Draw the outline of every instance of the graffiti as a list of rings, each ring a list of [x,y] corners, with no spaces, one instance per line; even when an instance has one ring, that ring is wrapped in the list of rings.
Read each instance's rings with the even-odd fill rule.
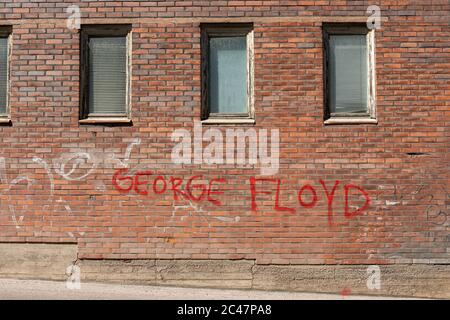
[[[415,184],[395,185],[382,185],[378,186],[375,210],[379,212],[395,210],[396,215],[404,213],[409,216],[413,212],[423,219],[425,223],[426,229],[418,231],[420,237],[426,239],[436,248],[441,247],[444,251],[448,246],[448,238],[449,212],[448,202],[450,195],[445,186],[438,181],[422,181]],[[398,248],[387,248],[380,250],[380,257],[391,259],[398,259],[408,263],[415,258],[415,251],[410,249],[399,246]],[[433,251],[425,255],[431,259],[435,257]],[[412,238],[408,246],[413,247],[417,244]],[[417,229],[416,220],[411,220],[411,224]],[[395,219],[386,215],[384,219]],[[421,257],[426,256],[422,253]]]
[[[123,160],[116,158],[115,159],[115,154],[113,154],[113,157],[119,164],[120,165],[125,168],[128,168],[130,158],[132,151],[135,146],[139,146],[141,144],[141,140],[140,138],[136,138],[127,146]]]
[[[14,186],[15,185],[19,184],[20,182],[25,181],[27,184],[27,188],[29,188],[35,181],[34,179],[30,179],[27,175],[20,175],[18,176],[10,182],[9,186],[7,190],[8,191],[10,191]]]
[[[44,169],[48,180],[49,188],[49,195],[47,201],[42,207],[44,212],[64,212],[68,214],[72,214],[72,209],[69,203],[61,197],[55,198],[55,177],[54,173],[66,180],[71,181],[80,181],[85,179],[94,173],[98,166],[103,161],[105,164],[109,159],[122,167],[128,167],[133,148],[141,143],[140,139],[136,138],[129,143],[122,158],[117,158],[115,154],[102,153],[96,154],[83,151],[62,154],[59,158],[53,160],[53,164],[49,164],[46,160],[36,156],[32,157],[33,162],[39,165]],[[25,182],[28,191],[37,182],[25,174],[20,174],[10,181],[8,181],[6,170],[6,159],[0,156],[0,183],[8,186],[0,194],[9,193],[15,186]],[[9,204],[7,206],[12,221],[17,229],[20,229],[26,215],[17,215],[18,211],[15,204]],[[99,191],[105,191],[106,187],[104,183],[100,181],[95,181],[95,189]],[[20,210],[21,214],[28,210],[26,204],[24,209]],[[82,235],[85,233],[78,233]]]
[[[55,170],[60,176],[67,180],[71,181],[82,180],[89,176],[96,168],[98,164],[95,160],[92,155],[86,152],[77,153],[65,155],[57,161],[56,165]],[[76,174],[77,170],[81,168],[83,164],[87,164],[90,163],[88,170],[84,174],[78,175]],[[66,168],[70,163],[72,164],[71,168],[66,172]]]
[[[93,182],[95,189],[96,190],[102,192],[106,191],[106,189],[107,189],[105,184],[101,181],[94,181],[94,184]]]
[[[449,199],[450,199],[450,195],[447,190],[446,188],[441,185],[440,184],[440,189],[442,190],[445,197],[444,203],[442,204],[431,204],[429,203],[426,210],[426,216],[428,221],[433,224],[436,225],[442,226],[443,225],[448,225],[449,215],[450,217],[450,211],[446,205],[447,204]],[[432,197],[431,196],[430,203],[432,199]]]
[[[344,300],[347,296],[350,296],[352,291],[351,288],[347,287],[345,287],[341,289],[340,294]]]
[[[13,213],[12,216],[11,216],[16,228],[18,229],[22,228],[20,226],[23,221],[24,217],[23,215],[19,217],[19,219],[17,222],[16,213],[15,215],[15,210],[14,206],[10,205],[9,208],[10,208],[10,212]]]
[[[67,201],[61,198],[57,200],[56,199],[55,204],[56,204],[54,210],[55,211],[59,211],[58,208],[59,206],[63,208],[64,208],[65,211],[70,214],[72,213],[72,210],[70,206],[67,202]]]
[[[420,184],[409,186],[400,186],[396,185],[392,186],[379,186],[380,191],[378,198],[385,203],[386,207],[380,206],[377,210],[387,209],[399,205],[410,205],[418,203],[426,206],[425,213],[427,221],[434,225],[445,225],[448,221],[450,213],[444,202],[450,198],[450,195],[446,189],[441,185],[437,186],[441,190],[445,200],[439,201],[436,195],[436,190],[430,187],[432,186],[422,182]]]
[[[8,183],[8,180],[6,174],[6,162],[4,157],[0,157],[0,180],[2,184],[9,185],[4,192],[10,192],[14,187],[22,182],[26,182],[27,189],[31,187],[34,182],[34,180],[30,178],[26,175],[19,175]],[[14,205],[10,204],[8,207],[10,216],[13,223],[16,229],[20,229],[24,219],[24,215],[19,216],[19,219],[17,219],[16,209]],[[3,195],[3,192],[1,192],[0,195]]]
[[[275,197],[273,209],[276,211],[283,211],[291,213],[295,213],[296,212],[295,208],[288,207],[280,205],[281,179],[274,179],[258,178],[251,177],[250,180],[251,202],[251,207],[254,212],[258,211],[257,201],[256,196],[259,194],[269,195],[275,192]],[[370,198],[367,192],[361,187],[351,184],[346,184],[344,187],[344,216],[347,218],[352,218],[362,213],[369,208],[370,202]],[[299,188],[301,189],[297,192],[299,205],[305,208],[314,208],[318,202],[318,197],[316,189],[312,186],[307,184]],[[328,213],[328,221],[331,226],[333,218],[333,202],[336,191],[341,181],[336,180],[331,191],[330,191],[323,180],[319,180],[324,192],[327,201]],[[363,206],[352,211],[350,209],[349,200],[350,190],[352,189],[357,190],[365,198],[365,202]],[[269,183],[276,185],[276,191],[268,191],[265,187]],[[262,191],[257,191],[257,182],[261,182],[265,185]],[[304,193],[309,192],[311,199],[310,201],[304,200]]]
[[[93,174],[100,164],[108,162],[121,167],[115,171],[112,179],[113,189],[122,194],[133,194],[149,198],[154,197],[170,197],[175,201],[184,201],[189,203],[189,210],[198,214],[207,212],[197,204],[205,203],[220,207],[224,205],[223,198],[227,189],[227,180],[222,178],[207,179],[202,175],[195,175],[190,177],[166,176],[150,170],[137,171],[137,167],[129,170],[131,155],[136,147],[141,144],[141,139],[130,140],[123,153],[119,157],[115,153],[78,151],[64,154],[49,164],[46,160],[36,156],[32,158],[33,162],[40,165],[48,177],[49,191],[48,203],[43,205],[44,210],[50,212],[64,212],[72,215],[73,210],[68,202],[62,198],[55,198],[55,178],[60,177],[69,181],[80,181],[86,179]],[[325,203],[329,225],[333,225],[333,218],[336,202],[343,203],[342,210],[344,217],[348,219],[362,214],[369,209],[373,202],[363,187],[349,183],[343,184],[339,180],[327,181],[319,180],[316,186],[310,183],[299,186],[293,194],[293,188],[283,186],[281,179],[264,177],[260,178],[250,177],[245,183],[249,185],[246,198],[250,200],[249,211],[257,213],[262,202],[266,209],[268,202],[274,211],[295,214],[300,208],[311,209]],[[427,191],[428,184],[422,183],[418,185],[400,186],[396,185],[378,186],[383,192],[378,194],[375,210],[406,204],[412,200],[420,200],[422,204],[427,205],[425,212],[426,218],[432,225],[438,226],[447,225],[449,213],[446,207],[441,203],[434,203],[435,196]],[[0,183],[9,185],[2,193],[11,191],[14,186],[25,182],[27,190],[37,182],[25,174],[20,174],[9,182],[6,173],[6,163],[5,158],[0,157]],[[19,229],[24,219],[23,210],[19,211],[13,206],[17,205],[11,203],[8,207],[13,224]],[[104,182],[95,180],[92,184],[96,191],[105,192],[107,188]],[[238,222],[240,217],[211,217],[223,222]],[[92,196],[87,203],[92,207],[96,196]],[[282,193],[290,199],[290,204],[284,203]],[[352,205],[356,195],[359,206]],[[378,207],[379,201],[383,201],[386,207]],[[174,210],[187,209],[175,205]],[[382,194],[389,191],[389,196]],[[445,192],[447,199],[449,194],[442,188]],[[295,206],[291,203],[295,198]],[[22,212],[19,217],[16,212]]]
[[[177,211],[187,211],[189,215],[182,216],[180,221],[184,221],[188,216],[192,218],[192,211],[194,211],[196,215],[200,216],[208,225],[210,228],[210,218],[218,220],[222,222],[236,223],[240,221],[240,216],[233,217],[213,216],[210,215],[209,211],[205,211],[202,207],[190,200],[188,205],[173,205],[173,208],[171,221],[174,221],[175,216]]]
[[[448,223],[448,219],[450,215],[450,212],[446,211],[444,211],[442,207],[440,207],[437,205],[429,205],[426,210],[426,214],[427,220],[431,223],[435,225],[445,225]]]
[[[179,210],[188,209],[187,211],[194,212],[207,220],[208,213],[198,204],[205,203],[215,206],[223,206],[221,198],[224,194],[227,181],[222,178],[207,179],[202,175],[196,175],[186,178],[174,176],[165,176],[149,170],[138,171],[129,169],[131,155],[135,147],[139,146],[142,142],[138,137],[129,142],[123,155],[117,158],[115,154],[80,151],[62,154],[50,164],[45,159],[35,156],[31,160],[40,165],[45,172],[48,180],[49,188],[48,203],[43,205],[43,210],[47,212],[64,212],[70,215],[73,211],[69,203],[61,197],[55,198],[55,174],[67,181],[79,181],[84,180],[94,173],[101,163],[108,161],[121,167],[116,170],[112,178],[112,184],[115,190],[122,194],[134,194],[138,196],[152,197],[157,196],[169,196],[175,201],[184,201],[189,203],[188,207],[175,205],[173,213]],[[281,204],[282,183],[280,179],[257,178],[251,177],[248,182],[250,189],[249,198],[251,202],[250,208],[252,212],[257,212],[261,196],[275,196],[273,211],[295,213],[297,209]],[[316,207],[321,200],[325,200],[328,208],[328,222],[332,224],[334,198],[341,181],[336,180],[333,185],[320,180],[321,190],[309,184],[301,186],[296,194],[297,201],[300,206],[307,209]],[[370,199],[366,191],[361,187],[350,184],[344,184],[344,216],[349,219],[364,212],[370,206]],[[36,182],[26,175],[19,175],[9,183],[6,193],[15,185],[25,181],[28,189]],[[355,209],[349,204],[349,195],[355,191],[365,198],[365,204]],[[7,184],[6,167],[6,160],[0,157],[0,181]],[[16,228],[25,220],[23,215],[17,218],[13,204],[8,206]],[[241,217],[225,217],[221,216],[211,218],[224,222],[239,222]],[[106,191],[106,185],[101,181],[93,182],[95,190]],[[88,201],[92,206],[92,200],[96,198],[91,196]]]
[[[388,206],[393,206],[404,203],[405,201],[418,200],[424,200],[429,201],[433,200],[434,196],[433,194],[421,195],[428,185],[422,182],[418,185],[408,185],[404,186],[394,185],[387,185],[379,186],[378,189],[383,191],[379,193],[380,197],[378,198],[387,198],[384,203]]]
[[[237,216],[233,218],[229,217],[213,217],[216,219],[223,222],[239,222],[240,220],[240,216]]]
[[[171,176],[167,179],[162,175],[155,174],[151,171],[140,171],[131,176],[127,175],[128,169],[124,168],[116,170],[112,179],[112,183],[116,190],[123,194],[128,194],[132,190],[139,195],[148,196],[151,192],[155,195],[163,195],[168,193],[172,194],[174,200],[184,199],[189,201],[198,202],[206,200],[217,206],[223,205],[220,201],[213,197],[224,193],[217,189],[218,185],[227,182],[223,179],[211,179],[208,184],[194,182],[203,179],[202,175],[193,176],[186,180],[182,178]],[[143,185],[151,185],[151,188],[144,188]],[[153,176],[155,177],[151,180],[148,180]]]
[[[189,212],[187,216],[182,216],[180,221],[184,221],[188,216],[192,216],[192,210],[199,216],[207,223],[209,228],[211,226],[208,217],[206,217],[210,214],[208,212],[203,210],[204,209],[200,207],[196,204],[189,200],[189,204],[187,205],[179,206],[181,205],[174,205],[173,207],[172,216],[172,220],[173,222],[177,211],[183,210],[183,211],[187,210]],[[165,232],[165,227],[164,230]]]
[[[185,200],[191,202],[197,202],[207,201],[217,206],[221,206],[222,202],[216,197],[224,194],[225,190],[219,188],[228,182],[224,179],[212,179],[207,182],[197,182],[205,180],[202,175],[193,176],[187,179],[171,176],[167,178],[153,171],[142,171],[129,175],[128,169],[117,169],[112,178],[112,184],[119,193],[126,194],[132,193],[143,196],[162,196],[170,193],[174,201]],[[258,178],[250,177],[249,181],[250,189],[251,209],[254,213],[258,211],[257,195],[275,195],[273,210],[276,211],[295,213],[297,209],[290,207],[280,205],[281,183],[281,179]],[[362,213],[369,208],[370,202],[370,198],[367,192],[361,187],[351,184],[344,184],[344,216],[347,218],[352,218]],[[315,207],[319,200],[316,189],[312,186],[308,184],[300,188],[298,192],[298,201],[301,206],[305,208],[311,208]],[[333,200],[340,182],[336,180],[331,191],[328,188],[323,180],[320,180],[327,201],[328,211],[328,221],[332,225],[333,207]],[[365,198],[365,203],[360,207],[352,211],[349,202],[349,197],[352,190],[357,192]],[[305,195],[308,192],[311,196],[312,200],[306,200]],[[271,186],[275,186],[275,190]]]
[[[84,236],[85,232],[67,232],[68,235],[73,238],[77,238],[82,237]],[[78,236],[75,235],[78,234]]]
[[[63,154],[60,158],[54,161],[55,172],[68,181],[78,181],[83,180],[95,172],[101,162],[105,163],[108,161],[115,163],[124,168],[128,168],[131,155],[134,147],[141,144],[141,140],[138,137],[129,143],[122,158],[118,158],[116,154],[100,153],[97,154],[85,152],[79,152]],[[99,190],[105,190],[104,185],[96,181]]]

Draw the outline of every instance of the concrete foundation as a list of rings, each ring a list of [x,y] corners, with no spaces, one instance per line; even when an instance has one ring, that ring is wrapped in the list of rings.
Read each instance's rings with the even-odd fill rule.
[[[66,268],[77,261],[77,244],[53,244],[31,243],[0,243],[0,277],[5,278],[28,279],[55,280],[63,280],[67,279]]]
[[[367,283],[369,276],[367,271],[368,265],[258,265],[252,260],[77,260],[77,245],[55,244],[11,244],[1,243],[0,248],[0,278],[67,280],[66,268],[74,263],[80,267],[82,282],[107,282],[125,284],[140,284],[187,287],[226,288],[331,293],[415,297],[450,298],[450,264],[440,264],[380,265],[380,289],[369,289]]]

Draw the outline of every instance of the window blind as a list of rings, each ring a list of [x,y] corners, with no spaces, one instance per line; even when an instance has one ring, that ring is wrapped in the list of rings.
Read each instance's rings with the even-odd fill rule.
[[[98,114],[124,114],[126,112],[127,58],[126,37],[91,37],[89,40],[89,113]]]
[[[0,38],[0,113],[6,113],[7,95],[7,84],[8,78],[7,80],[8,74],[8,38],[2,37],[4,38]]]
[[[366,35],[330,35],[329,46],[330,50],[329,63],[329,69],[330,111],[332,113],[368,113],[368,81],[367,77],[368,73]]]

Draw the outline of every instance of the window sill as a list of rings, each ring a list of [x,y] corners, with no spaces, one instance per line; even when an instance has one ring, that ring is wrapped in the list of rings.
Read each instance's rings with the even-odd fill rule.
[[[12,124],[11,119],[6,117],[0,117],[0,126],[7,126]]]
[[[114,124],[131,124],[132,120],[128,118],[120,117],[91,117],[89,118],[79,120],[80,125],[81,124]]]
[[[325,126],[326,125],[345,124],[378,124],[378,120],[377,119],[367,118],[331,118],[324,121]]]
[[[211,118],[203,120],[200,122],[205,125],[225,124],[255,124],[255,119],[245,118]]]

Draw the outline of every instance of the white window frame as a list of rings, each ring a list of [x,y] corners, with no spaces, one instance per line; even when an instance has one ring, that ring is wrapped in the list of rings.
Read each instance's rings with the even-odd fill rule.
[[[10,73],[11,67],[12,45],[12,26],[0,26],[0,36],[3,38],[7,38],[7,62],[6,69],[7,67],[6,90],[6,99],[5,112],[0,114],[0,124],[11,124],[10,113],[10,98],[11,78]]]
[[[201,63],[202,77],[202,90],[201,119],[203,124],[255,124],[254,93],[254,45],[253,24],[246,24],[233,23],[229,24],[201,24],[201,49],[202,59]],[[234,114],[232,113],[211,113],[208,100],[209,88],[208,89],[209,66],[209,38],[216,36],[246,36],[247,42],[247,96],[248,100],[247,105],[247,112]]]
[[[324,58],[324,124],[376,124],[378,123],[376,111],[376,78],[375,55],[375,30],[368,29],[366,25],[361,25],[325,24],[323,28]],[[343,35],[366,35],[367,53],[367,64],[368,68],[367,79],[367,114],[349,114],[351,113],[332,114],[330,111],[329,95],[330,95],[328,80],[329,76],[328,72],[329,56],[330,52],[329,45],[329,36],[338,34]]]

